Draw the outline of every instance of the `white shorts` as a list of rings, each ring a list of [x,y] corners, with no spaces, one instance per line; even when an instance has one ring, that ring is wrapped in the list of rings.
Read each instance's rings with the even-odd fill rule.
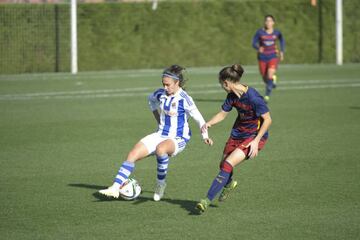
[[[175,156],[176,155],[185,149],[186,145],[186,140],[180,137],[173,138],[165,136],[161,136],[161,134],[157,132],[151,134],[146,136],[140,140],[146,147],[149,153],[149,155],[154,154],[157,146],[162,142],[169,139],[173,141],[175,145],[175,150],[173,154],[171,154],[171,156]]]

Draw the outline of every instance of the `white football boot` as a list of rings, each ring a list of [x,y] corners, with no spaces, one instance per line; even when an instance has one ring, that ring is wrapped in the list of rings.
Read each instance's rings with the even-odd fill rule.
[[[154,196],[153,197],[154,201],[160,201],[161,199],[164,195],[165,190],[166,186],[166,185],[165,181],[164,183],[157,183],[156,187],[155,188]]]
[[[115,199],[119,198],[120,193],[120,189],[119,186],[118,186],[114,184],[114,185],[111,186],[106,189],[100,190],[99,189],[99,193],[108,197],[117,198]]]

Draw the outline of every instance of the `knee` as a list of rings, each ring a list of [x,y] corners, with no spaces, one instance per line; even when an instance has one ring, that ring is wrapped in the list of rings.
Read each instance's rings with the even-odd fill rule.
[[[162,156],[166,154],[167,154],[167,150],[164,146],[160,145],[159,144],[156,148],[156,151],[155,152],[157,156]]]
[[[220,165],[220,170],[230,173],[233,171],[233,167],[228,161],[224,160],[223,160]]]
[[[270,71],[270,73],[269,71],[267,75],[268,79],[272,79],[274,74],[276,73],[274,71]]]

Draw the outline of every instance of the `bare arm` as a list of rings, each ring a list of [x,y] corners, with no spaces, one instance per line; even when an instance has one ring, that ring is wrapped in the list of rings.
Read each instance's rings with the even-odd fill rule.
[[[262,140],[261,139],[268,130],[272,122],[272,120],[269,112],[266,113],[261,115],[261,117],[263,120],[263,122],[260,129],[259,130],[257,135],[255,139],[258,141]]]
[[[283,61],[284,59],[284,52],[281,51],[280,54],[280,61]]]
[[[249,154],[250,158],[254,158],[258,153],[258,145],[261,139],[267,131],[269,128],[272,122],[272,120],[269,112],[262,114],[261,117],[263,120],[263,122],[259,130],[257,135],[254,140],[250,142],[247,146],[250,146],[250,150]]]
[[[228,114],[229,113],[222,110],[221,111],[216,114],[216,115],[211,118],[212,119],[205,124],[209,125],[207,126],[210,127],[224,120]]]
[[[216,115],[211,118],[211,120],[210,120],[202,126],[201,131],[203,132],[207,132],[210,127],[224,120],[228,114],[228,112],[221,110],[221,111],[216,114]]]

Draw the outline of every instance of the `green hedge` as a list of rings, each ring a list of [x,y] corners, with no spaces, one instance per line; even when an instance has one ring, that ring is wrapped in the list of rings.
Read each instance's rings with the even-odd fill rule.
[[[69,7],[65,5],[14,4],[12,5],[0,5],[0,74],[5,73],[47,72],[62,71],[69,71],[70,46],[69,19]]]
[[[204,66],[223,65],[235,62],[250,64],[256,64],[256,54],[250,45],[254,33],[263,23],[263,15],[270,13],[276,17],[277,27],[282,31],[286,41],[285,63],[315,63],[320,62],[331,63],[335,61],[335,0],[317,0],[321,5],[321,12],[310,5],[309,0],[287,1],[210,1],[160,2],[157,11],[151,11],[151,3],[133,3],[79,4],[78,9],[78,22],[79,70],[84,71],[138,68],[161,68],[175,62],[187,66]],[[69,5],[57,5],[61,13],[57,20],[60,25],[56,32],[54,28],[56,18],[54,14],[55,5],[0,5],[0,14],[12,12],[21,17],[11,17],[12,21],[0,22],[1,53],[0,58],[0,73],[69,71]],[[344,62],[360,62],[360,48],[357,43],[360,38],[360,23],[358,12],[360,0],[346,0],[344,4]],[[21,26],[24,31],[20,35],[14,32],[15,26]],[[56,37],[58,46],[55,52]],[[22,41],[29,41],[25,45]]]

